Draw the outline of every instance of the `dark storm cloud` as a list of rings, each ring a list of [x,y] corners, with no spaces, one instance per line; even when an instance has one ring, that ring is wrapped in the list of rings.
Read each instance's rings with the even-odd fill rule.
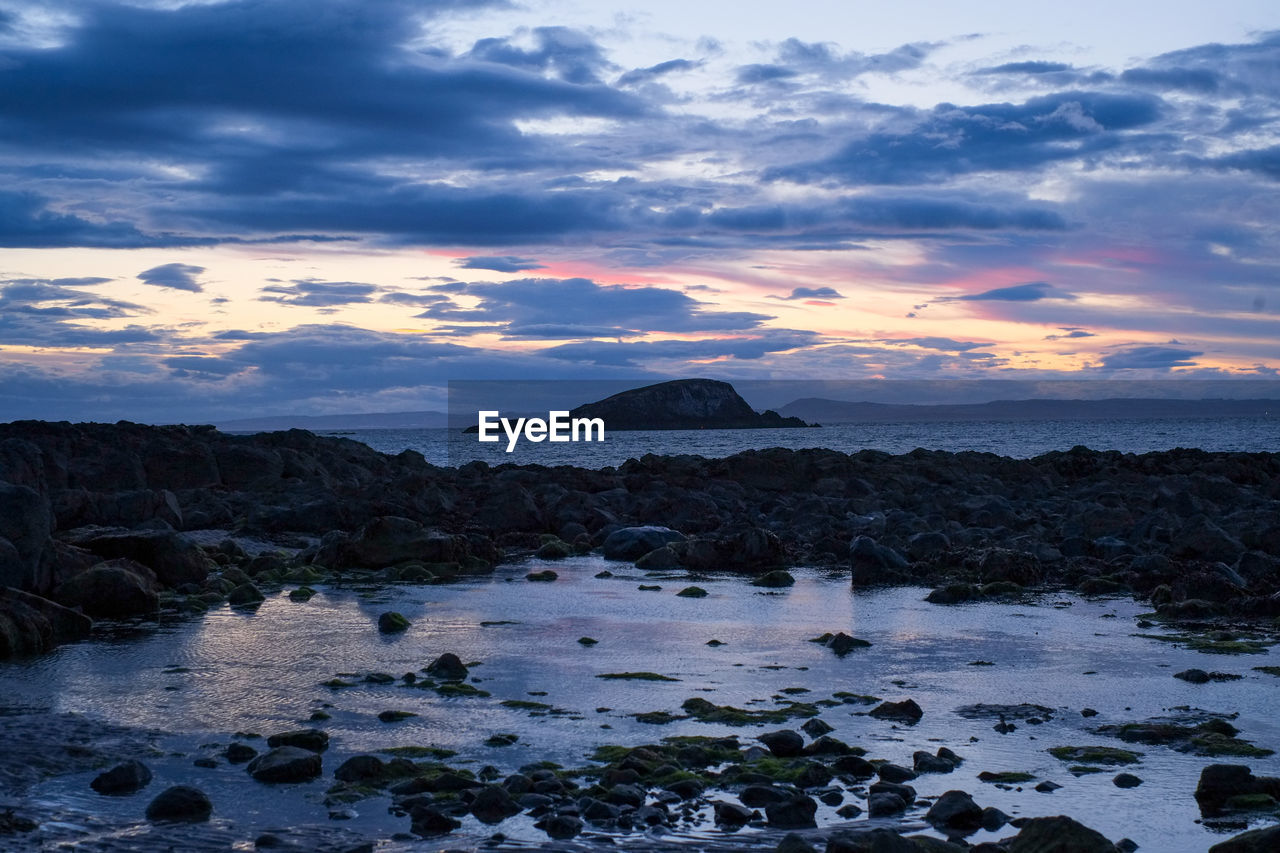
[[[497,283],[476,283],[448,291],[478,298],[476,308],[460,308],[454,303],[430,307],[419,317],[453,322],[504,323],[510,333],[520,335],[522,329],[579,327],[585,329],[604,329],[607,336],[614,337],[631,332],[698,332],[752,329],[773,318],[765,314],[708,310],[710,306],[680,291],[651,286],[633,287],[600,284],[585,278],[559,279],[530,279]]]
[[[789,301],[808,299],[844,299],[843,295],[831,287],[819,287],[815,288],[803,287],[797,287],[787,296],[771,295],[767,298]]]
[[[1190,367],[1196,364],[1195,359],[1204,353],[1171,347],[1151,346],[1138,346],[1110,353],[1104,356],[1100,366],[1104,369],[1145,369],[1166,370],[1176,367]]]
[[[1133,68],[1123,72],[1120,77],[1121,81],[1143,87],[1165,90],[1180,90],[1199,93],[1216,93],[1223,83],[1220,75],[1208,69],[1169,68],[1171,69]]]
[[[289,284],[271,284],[261,289],[260,301],[277,302],[281,304],[308,307],[326,307],[373,302],[372,296],[379,291],[378,286],[359,282],[332,282],[309,280],[297,280]]]
[[[130,248],[148,245],[181,245],[183,240],[163,236],[147,237],[131,225],[121,222],[94,222],[76,215],[57,212],[51,208],[51,200],[31,192],[0,191],[0,247],[13,248],[45,248],[65,246],[80,246],[114,248]],[[5,125],[0,119],[0,128]]]
[[[534,259],[524,258],[513,256],[472,256],[455,261],[459,267],[466,269],[480,269],[508,273],[540,269],[545,267]]]
[[[912,184],[983,171],[1028,171],[1066,160],[1092,160],[1108,154],[1150,149],[1157,141],[1135,131],[1153,126],[1165,112],[1164,102],[1155,95],[1109,93],[1093,91],[1068,91],[1032,98],[1020,104],[998,103],[964,107],[945,103],[921,114],[912,126],[900,132],[877,131],[847,145],[828,158],[765,170],[766,179],[805,182],[828,180],[852,184]]]
[[[137,278],[147,284],[167,288],[195,292],[201,292],[204,286],[195,278],[206,270],[202,267],[180,263],[170,263],[151,268],[138,274]]]

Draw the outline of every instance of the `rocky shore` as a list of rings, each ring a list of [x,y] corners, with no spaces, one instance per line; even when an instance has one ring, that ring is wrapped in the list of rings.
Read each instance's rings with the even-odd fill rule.
[[[1077,449],[1021,461],[981,453],[753,451],[722,459],[649,455],[609,470],[523,466],[438,468],[411,451],[388,457],[356,442],[297,431],[240,436],[194,427],[19,422],[0,426],[0,658],[38,653],[89,636],[94,619],[196,613],[219,605],[251,606],[286,582],[304,597],[310,584],[356,578],[386,583],[429,583],[489,572],[503,561],[534,554],[548,561],[594,551],[656,571],[745,574],[760,586],[786,586],[789,565],[847,569],[853,586],[926,584],[937,607],[981,599],[1016,598],[1033,589],[1068,588],[1084,594],[1127,594],[1150,601],[1154,619],[1177,624],[1185,642],[1229,649],[1275,630],[1280,610],[1280,454],[1231,454],[1181,450],[1137,456]],[[551,839],[571,839],[593,825],[666,825],[704,808],[719,822],[804,830],[833,778],[865,788],[862,808],[892,816],[914,806],[913,775],[953,770],[963,757],[922,750],[913,769],[867,760],[849,746],[805,729],[758,738],[763,746],[722,739],[651,744],[600,755],[594,769],[573,774],[532,766],[503,780],[426,762],[364,756],[334,770],[337,787],[390,792],[418,835],[449,832],[459,815],[498,816],[532,811]],[[780,848],[797,853],[823,843],[828,851],[961,850],[965,833],[997,819],[960,790],[932,801],[921,817],[952,842],[881,829],[782,839]],[[1016,835],[982,849],[1019,853],[1124,849],[1067,817],[1018,819]],[[1212,764],[1195,795],[1206,817],[1275,803],[1280,782]],[[322,732],[255,747],[248,773],[269,785],[324,773]],[[207,816],[199,791],[166,791],[152,803],[156,821]],[[1274,850],[1275,829],[1221,844],[1221,851]],[[139,783],[145,769],[122,764],[103,785]],[[1232,736],[1210,721],[1187,726],[1186,739]],[[0,843],[18,825],[0,811]],[[427,674],[446,685],[459,681],[439,671]],[[853,637],[826,637],[832,649]]]

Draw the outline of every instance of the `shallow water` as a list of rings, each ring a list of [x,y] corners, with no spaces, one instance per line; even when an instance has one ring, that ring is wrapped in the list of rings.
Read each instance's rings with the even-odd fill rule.
[[[1126,769],[1145,780],[1136,789],[1120,790],[1110,782],[1117,770],[1075,778],[1045,750],[1053,745],[1124,744],[1087,731],[1096,725],[1144,720],[1181,704],[1219,712],[1239,711],[1240,736],[1265,747],[1280,748],[1280,721],[1272,712],[1280,680],[1251,668],[1280,662],[1280,655],[1210,656],[1134,635],[1141,604],[1049,594],[1024,604],[929,605],[918,588],[853,592],[845,574],[798,569],[794,588],[764,591],[737,577],[660,579],[594,556],[557,562],[555,583],[527,583],[524,573],[546,566],[537,561],[500,567],[496,575],[443,585],[376,588],[327,587],[305,604],[276,593],[255,611],[216,610],[202,617],[156,626],[106,628],[99,638],[29,661],[0,665],[0,705],[85,714],[105,721],[169,732],[158,743],[168,755],[147,759],[157,778],[140,795],[102,798],[87,788],[93,772],[57,777],[32,786],[19,801],[62,816],[68,837],[86,833],[90,816],[111,826],[139,821],[146,802],[167,784],[193,783],[211,795],[221,831],[249,842],[263,827],[335,827],[384,839],[408,829],[408,819],[386,815],[387,798],[362,801],[348,821],[332,822],[321,799],[330,782],[271,787],[254,782],[241,766],[193,767],[195,756],[216,754],[235,731],[272,732],[301,727],[311,712],[325,706],[333,718],[319,724],[333,739],[324,757],[326,775],[352,754],[401,745],[435,745],[459,751],[449,763],[494,764],[505,774],[528,761],[546,759],[578,767],[596,745],[647,743],[675,734],[735,734],[745,741],[783,725],[738,728],[688,721],[649,726],[627,715],[660,709],[675,712],[691,695],[744,708],[774,707],[781,700],[815,701],[839,691],[918,701],[926,715],[909,728],[864,716],[865,706],[844,705],[822,711],[834,737],[868,749],[868,756],[910,766],[912,752],[947,745],[967,759],[952,775],[924,775],[912,783],[923,797],[958,787],[1014,816],[1069,814],[1116,840],[1127,835],[1149,851],[1200,851],[1221,838],[1199,825],[1192,795],[1201,767],[1217,761],[1141,744],[1142,763]],[[320,685],[338,674],[415,672],[446,650],[474,662],[471,681],[492,697],[449,698],[393,683],[334,690]],[[1050,721],[1000,736],[990,720],[961,718],[955,709],[978,703],[1037,703],[1058,709]],[[975,779],[983,770],[1023,770],[1065,786],[1052,794],[1002,790]],[[806,639],[842,630],[874,643],[841,659]],[[1243,674],[1241,681],[1195,686],[1171,677],[1189,666]],[[520,815],[496,827],[518,845],[546,842],[529,818]],[[468,818],[462,830],[438,842],[439,848],[477,843],[496,831]],[[393,608],[414,622],[406,633],[388,638],[376,630],[377,615]],[[725,836],[708,823],[665,837],[697,846]],[[509,699],[538,701],[569,712],[537,717],[498,704]],[[654,670],[678,682],[614,681],[597,674]],[[1280,758],[1245,759],[1257,773],[1280,774]],[[398,723],[382,724],[376,714],[392,708],[420,715]],[[500,732],[520,735],[514,747],[486,747],[486,737]],[[711,595],[697,600],[674,595],[694,581]],[[777,838],[748,829],[733,844]],[[841,822],[823,805],[818,821]],[[662,585],[660,592],[641,592],[640,583]],[[610,579],[594,578],[603,567],[618,573]],[[600,641],[590,648],[576,642],[585,635]],[[1094,719],[1080,717],[1085,706],[1100,711]]]

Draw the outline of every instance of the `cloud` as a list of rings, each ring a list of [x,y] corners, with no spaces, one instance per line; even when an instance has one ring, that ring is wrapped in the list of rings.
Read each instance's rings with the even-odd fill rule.
[[[1152,144],[1134,131],[1153,125],[1166,111],[1163,101],[1154,95],[1087,91],[1065,91],[1029,99],[1021,104],[1001,103],[964,107],[944,103],[920,114],[914,124],[900,131],[875,131],[823,159],[766,169],[764,178],[804,183],[826,180],[849,184],[913,184],[979,172],[1028,171],[1067,160],[1094,160]]]
[[[769,298],[788,301],[807,299],[825,300],[830,299],[844,299],[841,294],[833,288],[824,286],[815,288],[803,287],[794,287],[788,296],[769,295]]]
[[[1152,346],[1138,346],[1109,353],[1103,357],[1100,367],[1107,370],[1132,369],[1167,370],[1176,367],[1192,367],[1196,364],[1195,359],[1202,355],[1202,352],[1170,347]]]
[[[1066,63],[1037,60],[1004,63],[1000,65],[982,68],[973,73],[984,75],[1017,74],[1029,74],[1034,75],[1067,72],[1074,70],[1073,66]]]
[[[615,83],[619,86],[634,86],[652,81],[658,78],[674,73],[691,71],[701,67],[703,63],[682,59],[673,59],[644,68],[634,69],[621,75]]]
[[[271,284],[261,289],[260,301],[275,302],[286,305],[310,307],[328,307],[373,302],[372,296],[380,290],[377,285],[355,282],[332,282],[309,280],[297,280],[290,284]]]
[[[470,58],[527,69],[553,73],[559,78],[573,84],[597,84],[601,82],[601,72],[614,67],[605,57],[600,47],[584,32],[561,26],[536,27],[528,33],[536,44],[532,49],[520,48],[511,38],[486,38],[476,42],[469,54]]]
[[[1064,334],[1056,334],[1045,336],[1044,340],[1051,341],[1086,338],[1096,336],[1096,334],[1082,329],[1064,329]]]
[[[507,273],[543,269],[544,265],[540,264],[536,260],[514,256],[472,256],[454,261],[458,266],[465,269],[481,269]]]
[[[955,297],[945,297],[934,300],[939,302],[952,301],[992,301],[1015,302],[1032,302],[1048,299],[1075,300],[1076,296],[1059,290],[1044,282],[1030,282],[1022,284],[991,289],[983,292]]]
[[[912,345],[920,348],[951,352],[969,353],[971,351],[991,344],[956,340],[944,337],[927,337],[921,337],[898,339],[881,339],[886,343],[897,345]],[[988,353],[982,353],[982,357],[996,357]]]
[[[137,278],[147,284],[167,288],[195,292],[203,292],[203,286],[196,280],[196,276],[206,271],[203,267],[174,262],[154,267],[139,273]]]
[[[461,286],[437,285],[433,289],[474,298],[478,302],[474,308],[462,308],[455,302],[428,307],[419,317],[444,321],[506,324],[508,333],[522,335],[521,329],[578,327],[584,329],[604,329],[610,338],[637,332],[697,332],[754,329],[772,317],[758,313],[708,310],[709,306],[678,290],[649,286],[602,285],[585,278],[557,279],[536,279],[530,278],[498,283],[474,283]]]
[[[770,329],[748,336],[730,336],[699,340],[672,340],[624,342],[595,341],[560,345],[542,351],[544,355],[552,358],[610,366],[634,366],[648,362],[672,360],[686,361],[726,358],[744,360],[757,360],[769,354],[813,346],[819,339],[818,334],[807,331]]]

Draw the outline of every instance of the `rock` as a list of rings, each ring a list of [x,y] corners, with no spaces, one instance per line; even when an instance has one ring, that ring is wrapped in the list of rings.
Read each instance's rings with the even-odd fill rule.
[[[0,556],[0,587],[7,586],[31,592],[47,592],[52,580],[42,569],[42,559],[47,549],[52,547],[50,537],[54,527],[54,520],[48,499],[31,487],[0,480]]]
[[[955,770],[959,762],[951,758],[940,755],[934,755],[924,751],[918,751],[913,754],[913,768],[916,773],[949,773]]]
[[[1045,780],[1037,784],[1034,788],[1037,792],[1046,793],[1051,793],[1062,788],[1062,785],[1056,783],[1049,780]]]
[[[752,820],[753,814],[752,810],[740,804],[722,801],[716,801],[712,802],[715,822],[722,825],[731,826],[741,826]]]
[[[825,644],[829,648],[839,657],[844,657],[852,651],[861,648],[867,648],[871,646],[870,642],[857,638],[851,636],[842,632],[838,632],[829,639]]]
[[[873,794],[867,798],[867,812],[870,817],[879,817],[900,814],[906,810],[908,804],[898,794],[886,792]]]
[[[1274,853],[1280,849],[1280,824],[1267,827],[1250,830],[1235,836],[1210,848],[1208,853]]]
[[[227,599],[230,606],[253,606],[261,603],[266,599],[263,594],[251,581],[235,587],[228,595]]]
[[[768,748],[773,755],[783,758],[793,757],[801,754],[805,746],[803,736],[791,730],[781,730],[761,735],[757,738]]]
[[[562,560],[574,555],[574,550],[572,545],[557,538],[543,543],[535,552],[535,557],[545,560]]]
[[[370,755],[358,755],[352,757],[339,766],[334,773],[334,779],[345,782],[359,782],[383,779],[387,774],[388,769],[386,763],[376,756]]]
[[[86,571],[64,582],[52,593],[56,600],[69,607],[80,607],[87,615],[115,618],[153,614],[158,610],[159,602],[155,576],[151,569],[125,557],[98,563]]]
[[[844,755],[833,763],[832,768],[837,774],[851,776],[856,779],[868,779],[876,776],[876,766],[860,756],[852,755]]]
[[[446,834],[461,827],[462,823],[433,805],[414,806],[410,812],[412,833],[428,837]]]
[[[580,818],[570,815],[557,814],[546,818],[543,825],[544,830],[550,838],[557,840],[567,840],[575,837],[581,833],[584,827],[584,823]]]
[[[165,790],[150,802],[145,813],[147,820],[153,822],[202,822],[208,820],[212,812],[212,805],[206,794],[198,789],[183,785],[178,785]]]
[[[899,721],[911,724],[918,722],[923,716],[923,712],[919,705],[912,699],[908,699],[898,702],[884,701],[869,712],[870,716],[880,719],[885,719]]]
[[[254,759],[248,765],[247,770],[258,781],[268,783],[292,783],[309,781],[319,776],[322,771],[322,761],[319,753],[293,746],[280,746]]]
[[[665,527],[653,526],[624,527],[611,533],[605,540],[602,546],[603,555],[609,559],[633,561],[671,542],[684,542],[686,537],[678,532]]]
[[[1116,847],[1101,834],[1065,816],[1029,818],[1021,826],[1019,833],[1006,843],[1008,853],[1116,853]]]
[[[950,790],[938,797],[925,815],[925,820],[935,827],[956,830],[964,832],[975,831],[983,826],[983,809],[976,804],[968,793],[958,790]]]
[[[474,816],[483,823],[490,824],[497,823],[520,812],[521,808],[512,798],[510,794],[505,788],[495,785],[483,787],[471,802],[471,811]]]
[[[705,598],[709,593],[703,588],[696,586],[691,586],[683,589],[676,593],[677,597],[696,598]]]
[[[905,558],[890,547],[879,544],[869,536],[859,535],[850,543],[849,552],[853,572],[851,581],[856,585],[866,585],[892,582],[898,577],[898,573],[908,568],[908,564]]]
[[[274,734],[268,737],[267,742],[269,747],[276,747],[291,746],[318,753],[325,751],[328,745],[329,737],[324,731],[318,729],[310,728]]]
[[[1125,773],[1120,773],[1113,778],[1113,783],[1116,787],[1124,789],[1138,787],[1143,783],[1143,780],[1133,774]]]
[[[0,587],[0,660],[21,655],[40,653],[51,649],[62,643],[82,639],[88,636],[92,627],[92,621],[82,614],[36,595],[7,587]]]
[[[152,773],[144,764],[135,760],[128,760],[100,774],[91,781],[90,787],[99,794],[110,795],[131,794],[147,786],[152,779]]]
[[[446,652],[437,657],[425,670],[432,677],[447,681],[462,681],[468,676],[469,671],[456,654]]]
[[[414,520],[397,516],[381,516],[370,519],[352,536],[325,537],[314,558],[315,563],[336,570],[359,568],[375,569],[412,561],[424,563],[464,563],[473,553],[466,537],[444,533],[426,527]]]
[[[896,783],[903,783],[917,778],[917,774],[914,771],[904,767],[886,762],[879,765],[877,769],[879,778],[887,782]]]
[[[879,827],[871,830],[841,831],[832,834],[825,849],[825,853],[924,853],[921,847],[893,831],[883,827]]]
[[[965,583],[947,585],[934,589],[926,596],[925,601],[936,604],[949,605],[972,601],[981,598],[981,593],[977,585]]]
[[[818,717],[811,718],[801,725],[801,729],[811,737],[816,739],[833,731],[834,728]]]
[[[765,808],[767,822],[770,827],[785,829],[816,827],[815,815],[817,808],[817,802],[810,797],[801,795],[788,798],[782,802],[767,804]]]
[[[775,853],[818,853],[817,849],[802,836],[797,833],[791,832],[784,836],[775,849]]]
[[[773,570],[755,578],[750,582],[754,586],[769,588],[783,588],[793,586],[795,582],[794,577],[788,572],[784,570]]]
[[[209,572],[210,562],[196,542],[182,534],[169,531],[130,531],[93,534],[83,538],[75,537],[71,542],[108,560],[126,558],[150,568],[158,583],[165,587],[174,588],[188,583],[199,584],[204,582]]]
[[[783,802],[790,798],[792,794],[787,790],[771,784],[755,784],[747,785],[738,795],[741,802],[745,805],[752,808],[759,808],[769,804]]]
[[[526,574],[526,580],[534,582],[552,582],[558,579],[558,574],[554,571],[549,569],[537,572],[533,572]]]
[[[896,795],[909,805],[915,802],[916,796],[916,790],[907,784],[889,782],[884,780],[881,780],[871,784],[868,788],[869,794],[886,793],[891,793]]]
[[[380,633],[387,634],[400,633],[405,631],[411,626],[411,622],[400,613],[393,611],[389,611],[381,614],[378,619],[378,629]]]
[[[232,764],[241,764],[251,760],[258,755],[257,750],[245,744],[237,742],[233,742],[227,746],[223,754],[225,759]]]
[[[1227,811],[1231,798],[1262,794],[1280,799],[1280,778],[1266,777],[1255,777],[1248,766],[1232,764],[1213,764],[1203,768],[1194,794],[1203,816],[1217,816]]]
[[[681,565],[679,557],[672,548],[665,545],[643,554],[636,562],[636,567],[645,571],[668,571],[678,569]]]
[[[949,550],[952,544],[949,539],[944,533],[931,531],[914,534],[908,539],[907,548],[907,554],[913,560],[920,561]]]

